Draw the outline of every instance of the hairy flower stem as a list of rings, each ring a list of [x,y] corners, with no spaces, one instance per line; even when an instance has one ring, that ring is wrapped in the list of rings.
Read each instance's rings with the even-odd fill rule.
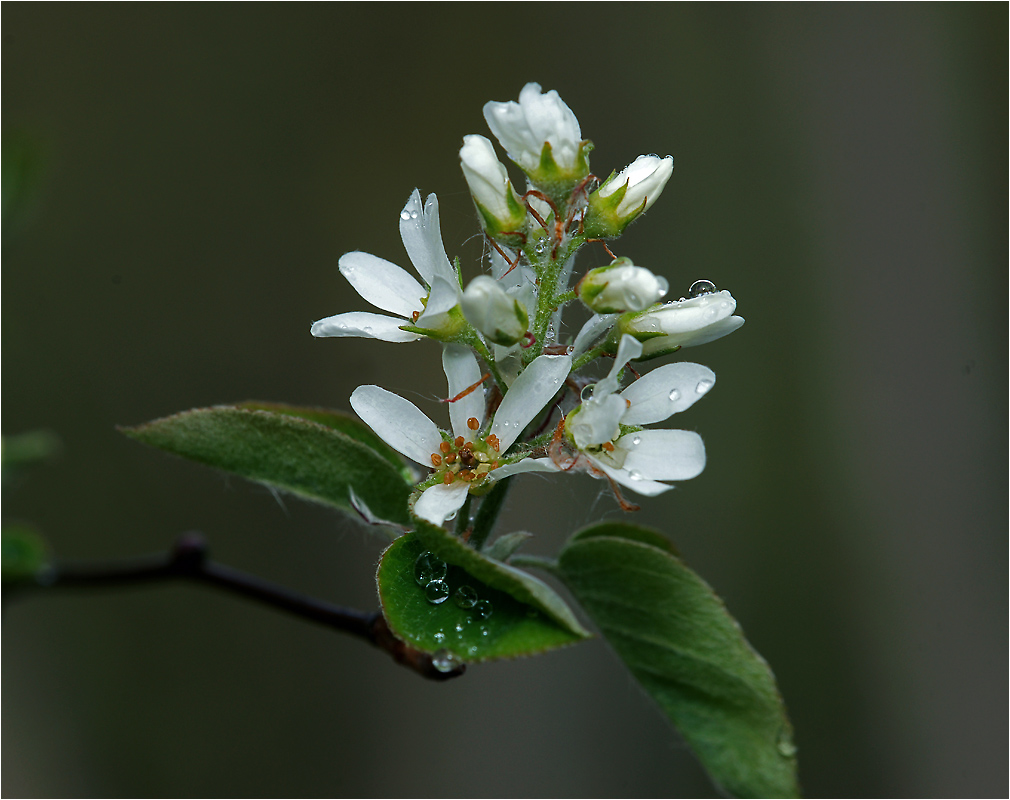
[[[420,651],[396,638],[389,629],[382,612],[368,612],[342,607],[300,594],[227,566],[210,561],[204,537],[197,533],[188,533],[180,537],[168,554],[125,559],[112,563],[75,566],[52,566],[41,571],[34,579],[21,582],[5,592],[5,602],[10,594],[22,595],[56,589],[88,589],[137,585],[168,580],[184,579],[213,586],[365,640],[389,653],[394,660],[428,679],[440,681],[460,676],[465,670],[465,664],[446,672],[436,670],[431,655]]]

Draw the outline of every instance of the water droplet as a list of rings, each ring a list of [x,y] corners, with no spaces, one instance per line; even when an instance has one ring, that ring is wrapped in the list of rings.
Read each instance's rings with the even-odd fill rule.
[[[466,609],[472,608],[478,602],[478,594],[473,588],[467,585],[464,585],[457,588],[453,596],[453,600],[458,607]],[[457,626],[460,630],[462,628]]]
[[[417,211],[415,210],[410,212],[410,218],[416,220],[419,216]]]
[[[425,587],[433,581],[439,581],[446,577],[447,571],[447,564],[430,551],[426,551],[421,553],[415,561],[414,570],[415,579],[418,584]]]
[[[694,282],[690,287],[688,291],[688,296],[692,298],[698,297],[707,294],[715,293],[717,290],[715,284],[710,281],[702,279]]]
[[[445,650],[438,650],[432,657],[432,664],[435,669],[440,672],[445,673],[449,672],[456,668],[461,663],[455,655]]]
[[[678,389],[674,388],[670,392],[668,396],[670,401],[676,402],[680,397],[680,393]]]
[[[471,656],[475,655],[478,651],[478,646],[474,645],[470,647],[468,651]]]
[[[482,636],[486,636],[485,637],[489,635],[489,631],[485,628],[482,628],[481,632]]]
[[[546,252],[547,248],[546,244],[542,241],[538,241],[534,248],[535,254],[542,255]]]
[[[441,643],[445,640],[445,632],[439,631],[434,634],[434,638],[436,642]]]
[[[632,444],[636,446],[640,444],[642,440],[640,436],[634,436],[632,440]]]
[[[595,385],[596,384],[589,384],[584,386],[580,393],[580,401],[586,402],[592,395],[592,391]]]
[[[476,604],[473,611],[482,619],[486,619],[492,615],[493,611],[493,607],[490,601],[484,600]]]
[[[795,756],[798,752],[798,748],[793,742],[788,730],[783,729],[779,734],[776,746],[779,752],[783,757],[790,758]]]
[[[473,618],[469,616],[467,618],[466,616],[465,623],[468,625],[472,624],[473,620]]]
[[[446,516],[446,520],[449,521],[454,520],[458,514],[458,510],[457,510]]]
[[[450,591],[449,585],[444,580],[433,580],[425,588],[425,595],[427,600],[431,603],[437,605],[442,603],[449,597]]]
[[[400,215],[401,219],[405,221],[411,219],[411,215],[407,210],[403,210]]]
[[[703,379],[698,383],[696,387],[696,391],[698,395],[704,394],[712,388],[713,384],[712,380]]]
[[[464,628],[462,623],[457,623],[454,627],[454,628],[458,633],[462,632]]]
[[[636,470],[631,470],[629,473],[629,478],[634,481],[639,481],[643,479],[641,473]]]
[[[634,310],[640,303],[638,296],[634,292],[629,292],[628,297],[628,306]]]

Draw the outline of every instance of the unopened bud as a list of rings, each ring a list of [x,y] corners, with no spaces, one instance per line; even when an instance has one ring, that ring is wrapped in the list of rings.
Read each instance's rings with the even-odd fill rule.
[[[472,280],[463,293],[461,304],[464,316],[471,325],[482,333],[493,343],[505,346],[509,346],[518,342],[527,331],[529,321],[527,312],[523,305],[506,293],[493,278],[486,276],[478,276]]]
[[[667,293],[668,284],[664,277],[657,276],[647,269],[634,265],[628,258],[618,258],[609,266],[591,270],[577,286],[580,299],[595,312],[603,314],[618,313],[629,311],[642,311],[658,302]]]
[[[466,135],[460,152],[461,166],[475,204],[481,216],[483,227],[492,236],[521,231],[526,219],[526,210],[510,182],[507,171],[497,158],[493,146],[489,140],[480,135]]]
[[[590,195],[584,228],[586,235],[596,237],[613,237],[619,235],[628,224],[651,207],[661,194],[674,169],[673,156],[662,157],[642,155],[619,174],[613,175]]]

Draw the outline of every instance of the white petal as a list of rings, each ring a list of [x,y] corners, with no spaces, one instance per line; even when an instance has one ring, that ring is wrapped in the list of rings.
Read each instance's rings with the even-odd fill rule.
[[[436,525],[440,525],[461,508],[464,503],[470,487],[465,481],[457,481],[451,485],[437,484],[425,490],[414,504],[414,514]]]
[[[695,432],[679,430],[647,430],[625,435],[615,442],[616,448],[624,453],[623,467],[631,475],[640,475],[643,479],[666,480],[686,480],[696,477],[704,470],[706,459],[704,444],[700,436]]]
[[[422,207],[419,191],[415,189],[401,213],[400,220],[400,231],[404,246],[415,268],[428,285],[432,287],[432,281],[436,275],[447,279],[455,274],[450,265],[441,239],[437,199],[434,194],[429,195],[426,204]]]
[[[705,366],[687,362],[680,362],[663,366],[645,375],[633,383],[621,393],[621,397],[632,404],[620,422],[627,425],[644,425],[662,421],[674,414],[684,411],[707,393],[716,381],[714,372]]]
[[[700,345],[728,335],[743,325],[745,320],[739,316],[732,316],[711,325],[691,336],[684,338],[681,343],[683,347]]]
[[[494,480],[499,480],[513,475],[531,472],[556,472],[561,470],[550,458],[532,459],[530,457],[516,463],[504,465],[489,472],[488,476]]]
[[[474,355],[468,347],[457,344],[446,344],[443,349],[442,359],[444,371],[448,381],[448,390],[450,399],[477,383],[481,378],[480,368]],[[478,387],[457,401],[449,403],[449,415],[454,436],[463,436],[466,441],[472,441],[475,433],[467,424],[468,419],[475,418],[483,425],[485,406],[483,385]]]
[[[432,278],[431,291],[424,311],[415,323],[418,327],[437,330],[445,323],[445,314],[459,303],[462,292],[454,276],[451,281],[443,279],[440,275]]]
[[[361,419],[372,428],[375,433],[394,449],[424,466],[432,467],[431,455],[439,451],[439,446],[443,440],[437,427],[428,417],[409,401],[378,386],[366,385],[356,388],[350,398],[351,406]]]
[[[422,338],[421,335],[401,330],[400,326],[406,323],[405,319],[365,312],[349,312],[322,319],[314,323],[311,328],[312,335],[318,337],[359,337],[377,339],[389,342],[409,342]]]
[[[505,453],[526,427],[555,395],[569,374],[571,367],[571,357],[567,355],[561,356],[540,355],[514,381],[495,415],[491,430],[498,438],[501,452]]]
[[[420,300],[428,294],[426,290],[403,269],[390,262],[373,255],[359,251],[343,254],[339,261],[339,270],[365,300],[381,309],[409,319],[414,311],[422,311],[424,307]]]
[[[640,494],[647,496],[655,496],[673,488],[672,486],[643,478],[637,475],[633,476],[627,471],[623,469],[616,469],[605,465],[593,458],[589,457],[594,466],[609,476],[616,482],[631,489]]]
[[[595,395],[589,400],[582,403],[575,414],[570,416],[565,426],[579,448],[583,449],[610,441],[620,434],[620,423],[627,409],[624,399],[616,395],[604,393],[598,397]]]
[[[607,377],[597,383],[593,391],[593,398],[601,398],[616,391],[619,386],[618,376],[629,361],[641,355],[643,346],[633,336],[626,334],[622,336],[618,348],[618,352],[615,358],[614,363]]]
[[[610,329],[619,315],[615,314],[600,315],[596,314],[585,323],[575,339],[572,356],[576,358],[587,350],[599,338]]]

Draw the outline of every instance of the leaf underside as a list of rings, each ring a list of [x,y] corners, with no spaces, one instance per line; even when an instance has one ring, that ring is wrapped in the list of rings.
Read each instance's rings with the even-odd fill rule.
[[[377,582],[382,609],[391,630],[400,638],[425,652],[448,651],[464,662],[477,662],[531,655],[580,641],[585,637],[560,625],[536,607],[520,602],[508,593],[495,589],[456,566],[449,566],[446,579],[452,594],[438,605],[428,601],[424,587],[415,582],[414,569],[417,557],[428,548],[413,532],[396,539],[383,554],[377,573]],[[476,607],[461,608],[451,596],[461,585],[474,589],[480,601],[490,601],[491,615],[482,619]]]
[[[144,443],[203,464],[211,466],[295,495],[354,513],[348,490],[353,490],[377,517],[400,524],[408,523],[407,499],[411,488],[394,461],[380,449],[373,449],[359,429],[353,437],[344,431],[363,425],[345,416],[340,427],[297,415],[298,409],[287,407],[282,411],[250,407],[218,406],[187,411],[131,428],[120,429],[128,436]],[[306,414],[325,413],[317,409],[303,409]],[[329,411],[330,424],[339,415]]]
[[[559,556],[559,574],[612,647],[685,738],[715,782],[731,795],[743,797],[793,797],[799,795],[792,730],[770,667],[747,643],[741,630],[712,589],[666,547],[651,543],[660,534],[634,525],[608,523],[588,528],[573,537]]]

